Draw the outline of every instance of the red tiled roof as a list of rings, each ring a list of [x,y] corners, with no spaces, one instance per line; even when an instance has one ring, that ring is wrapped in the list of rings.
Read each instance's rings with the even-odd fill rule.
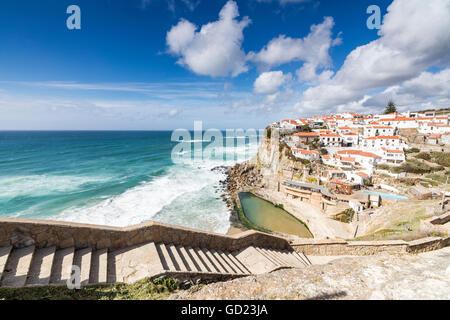
[[[316,132],[302,132],[294,134],[294,136],[303,137],[317,137],[320,135]]]
[[[320,134],[320,136],[325,137],[341,137],[337,134],[333,133],[329,133],[327,134]]]
[[[319,155],[319,152],[311,150],[299,149],[292,149],[292,151],[299,152],[306,155],[306,154],[310,154]]]
[[[383,150],[389,153],[404,153],[404,151],[402,150],[396,150],[384,148],[382,148]]]
[[[374,137],[364,138],[365,140],[369,140],[384,139],[399,139],[399,136],[378,136]]]
[[[360,176],[362,178],[368,178],[369,176],[369,175],[363,172],[357,172],[356,175]]]
[[[365,157],[377,158],[381,158],[381,157],[375,154],[370,152],[366,152],[358,150],[341,150],[337,152],[339,153],[337,154],[353,155],[357,155]]]

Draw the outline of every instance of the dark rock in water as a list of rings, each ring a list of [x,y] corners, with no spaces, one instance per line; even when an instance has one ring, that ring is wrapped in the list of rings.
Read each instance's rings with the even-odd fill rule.
[[[211,169],[212,172],[225,173],[223,174],[227,173],[229,167],[225,166],[218,166]]]

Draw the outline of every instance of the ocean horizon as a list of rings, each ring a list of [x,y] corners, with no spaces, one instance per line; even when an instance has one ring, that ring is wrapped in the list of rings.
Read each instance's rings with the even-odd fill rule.
[[[236,144],[231,146],[223,141],[223,153],[233,156],[225,158],[210,156],[198,162],[189,161],[179,162],[172,161],[172,150],[179,142],[171,140],[172,131],[164,130],[15,130],[11,131],[0,131],[0,217],[7,217],[50,219],[113,226],[127,226],[151,220],[225,234],[230,226],[230,213],[221,197],[223,191],[220,183],[225,177],[224,170],[211,170],[216,167],[233,165],[240,161],[249,159],[256,154],[258,144],[247,138],[244,146]],[[202,146],[206,147],[211,142],[203,141]]]

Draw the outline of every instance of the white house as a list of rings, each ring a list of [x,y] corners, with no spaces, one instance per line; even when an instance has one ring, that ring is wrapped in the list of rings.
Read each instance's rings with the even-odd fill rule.
[[[280,128],[285,129],[291,130],[296,129],[297,125],[296,121],[292,120],[282,120],[280,123]]]
[[[319,160],[320,156],[319,152],[313,150],[297,149],[292,149],[292,152],[294,156],[301,159],[305,159],[311,161]]]
[[[341,150],[337,152],[337,154],[343,156],[343,155],[350,156],[356,159],[357,162],[363,167],[371,171],[373,170],[373,167],[377,165],[381,159],[381,156],[378,155],[374,153],[362,151],[360,150]]]
[[[375,151],[379,151],[382,147],[388,148],[392,150],[402,150],[405,146],[405,145],[401,140],[399,136],[378,136],[374,137],[362,138],[362,147],[367,150]]]
[[[390,126],[385,126],[375,125],[373,126],[368,126],[364,127],[364,132],[363,136],[366,137],[385,136],[394,136],[395,134],[396,129],[395,128]]]
[[[405,155],[403,150],[393,150],[385,148],[381,148],[382,152],[382,159],[380,163],[385,163],[391,165],[398,165],[406,161]]]
[[[356,171],[351,171],[353,172],[348,172],[347,176],[347,180],[362,185],[364,185],[366,181],[370,180],[370,175],[364,172],[360,171],[354,172]]]
[[[348,147],[353,147],[359,144],[359,135],[356,133],[351,132],[347,132],[342,135],[343,140],[343,144]]]
[[[320,134],[320,144],[326,147],[338,147],[342,145],[342,138],[339,134],[333,133],[328,133],[324,134]]]
[[[418,128],[418,123],[415,118],[399,117],[394,117],[396,118],[392,118],[380,119],[379,118],[378,123],[384,126],[391,126],[400,129],[414,128]]]
[[[419,133],[426,134],[443,134],[449,132],[450,132],[450,125],[439,123],[441,122],[429,122],[427,123],[420,123],[418,129]]]

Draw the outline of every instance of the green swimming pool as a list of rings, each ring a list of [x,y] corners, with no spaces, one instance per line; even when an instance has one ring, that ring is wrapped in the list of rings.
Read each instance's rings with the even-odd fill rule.
[[[271,203],[252,194],[252,193],[247,192],[245,193],[238,193],[245,217],[254,224],[265,229],[298,236],[304,238],[312,238],[313,236],[304,223],[303,223],[295,217],[284,210],[276,206]]]

